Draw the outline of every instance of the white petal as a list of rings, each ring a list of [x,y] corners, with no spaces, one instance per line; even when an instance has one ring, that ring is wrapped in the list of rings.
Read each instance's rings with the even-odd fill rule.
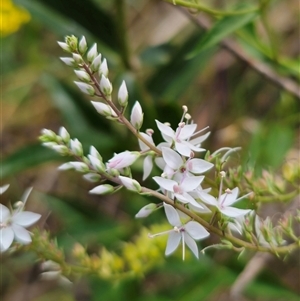
[[[194,239],[197,240],[205,238],[209,236],[210,235],[208,231],[201,225],[198,223],[194,221],[190,221],[185,225],[185,229],[190,236]]]
[[[167,165],[173,169],[173,170],[177,170],[178,169],[183,165],[183,161],[180,155],[176,152],[169,148],[163,147],[162,146],[162,151],[163,157]]]
[[[190,157],[191,152],[191,148],[183,143],[175,142],[175,147],[178,152],[182,155],[188,157]]]
[[[153,141],[153,138],[145,133],[141,132],[140,131],[140,135],[151,144],[154,145],[155,145]],[[139,139],[138,141],[139,143],[140,149],[143,151],[149,150],[149,147],[143,142]]]
[[[156,176],[154,177],[153,178],[159,186],[168,191],[173,191],[174,189],[173,190],[174,185],[178,185],[178,183],[172,180],[159,177]]]
[[[174,195],[178,201],[183,202],[181,203],[187,204],[189,201],[186,197],[181,194],[175,193]]]
[[[197,124],[190,124],[186,125],[182,128],[180,129],[180,133],[178,137],[181,140],[185,140],[192,136],[196,129],[197,128]]]
[[[238,195],[239,191],[237,187],[233,189],[232,188],[231,193],[226,193],[221,196],[220,201],[221,201],[223,206],[225,207],[229,206],[234,203],[236,202]],[[222,203],[223,198],[225,198],[225,199]]]
[[[151,172],[153,167],[153,160],[152,156],[146,156],[143,163],[143,172],[144,170],[143,176],[143,180],[147,179]]]
[[[190,177],[186,177],[179,186],[186,192],[191,191],[197,188],[203,180],[204,178],[204,176],[194,176]]]
[[[166,165],[166,164],[163,158],[161,157],[157,158],[155,158],[155,161],[154,159],[156,165],[162,170],[164,170],[164,169]]]
[[[214,197],[207,193],[203,191],[199,191],[198,194],[200,199],[204,202],[209,205],[217,206],[218,208],[218,203],[216,199]]]
[[[32,241],[29,233],[26,229],[16,224],[12,224],[12,228],[14,232],[15,236],[15,239],[19,242],[23,244],[27,244],[31,242]]]
[[[186,244],[196,257],[199,258],[199,256],[198,247],[196,243],[188,234],[184,233],[183,232],[185,242]]]
[[[162,134],[167,135],[169,137],[174,137],[175,135],[175,134],[174,130],[170,127],[162,123],[157,120],[155,120],[158,128]]]
[[[34,187],[30,187],[26,189],[22,196],[20,201],[23,202],[24,206],[25,205],[30,194],[33,188]]]
[[[13,222],[14,223],[19,225],[23,227],[28,227],[32,225],[40,219],[41,215],[39,214],[27,211],[23,212],[20,212],[16,214],[14,214],[12,218]]]
[[[11,185],[7,184],[0,187],[0,195],[4,193],[9,187]]]
[[[169,255],[174,252],[177,248],[181,240],[181,234],[176,232],[170,232],[167,243],[167,246],[165,251],[165,255]]]
[[[0,204],[0,223],[2,223],[6,221],[9,217],[10,216],[10,212],[8,208],[5,206],[4,205]]]
[[[176,225],[177,227],[181,226],[181,223],[180,218],[178,213],[174,207],[168,204],[164,203],[164,207],[166,215],[167,218],[170,224],[175,227]]]
[[[6,228],[0,229],[0,244],[1,252],[3,252],[7,250],[9,248],[13,241],[14,237],[14,233],[10,226]]]
[[[236,217],[244,215],[250,212],[252,210],[248,209],[247,210],[243,209],[240,209],[232,207],[227,207],[223,209],[220,209],[221,213],[229,217]]]
[[[184,193],[183,195],[187,200],[189,204],[191,204],[196,207],[201,209],[203,208],[202,205],[197,202],[192,196],[187,193]]]
[[[188,169],[190,172],[198,174],[203,173],[207,171],[213,167],[215,165],[211,163],[201,159],[191,159],[187,164]]]
[[[190,140],[189,142],[194,145],[196,145],[201,144],[204,140],[208,139],[207,138],[210,134],[210,132],[209,132],[205,134],[196,138]]]

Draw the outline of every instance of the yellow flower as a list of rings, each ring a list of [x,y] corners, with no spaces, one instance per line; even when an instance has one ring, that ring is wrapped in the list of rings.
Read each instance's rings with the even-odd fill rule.
[[[30,14],[24,9],[20,7],[15,6],[11,1],[12,0],[2,0],[1,3],[1,12],[0,33],[1,37],[9,35],[19,30],[20,26],[25,23],[29,22],[30,18]]]

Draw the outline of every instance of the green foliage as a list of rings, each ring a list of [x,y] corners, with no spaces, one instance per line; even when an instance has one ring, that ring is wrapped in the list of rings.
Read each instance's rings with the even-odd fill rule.
[[[300,103],[296,96],[249,67],[247,62],[236,59],[224,52],[219,43],[229,38],[233,39],[250,60],[269,68],[280,77],[296,82],[299,78],[299,56],[295,44],[298,39],[296,20],[297,1],[285,2],[283,11],[280,1],[274,1],[264,9],[273,34],[279,50],[277,54],[261,21],[261,10],[238,15],[211,14],[212,25],[207,32],[189,22],[178,21],[178,7],[157,1],[119,1],[15,0],[15,4],[23,6],[31,15],[32,20],[12,36],[2,38],[2,114],[3,120],[1,178],[3,183],[19,181],[24,186],[34,186],[34,190],[45,191],[29,203],[43,210],[44,222],[39,226],[53,231],[60,247],[64,247],[69,253],[77,240],[86,247],[89,254],[99,254],[103,246],[125,258],[124,243],[141,244],[140,223],[132,218],[138,209],[146,204],[144,198],[128,193],[102,198],[88,196],[87,192],[92,186],[68,173],[61,173],[58,180],[52,180],[50,163],[58,166],[63,159],[36,143],[41,128],[57,129],[63,125],[87,147],[94,145],[107,160],[111,153],[123,149],[132,149],[136,141],[117,125],[112,125],[98,115],[90,104],[89,99],[82,96],[72,84],[76,77],[57,59],[64,54],[55,42],[70,34],[83,35],[99,44],[99,50],[107,57],[111,72],[110,76],[118,82],[125,79],[129,90],[129,106],[137,99],[144,105],[146,126],[156,129],[154,119],[176,123],[180,117],[180,105],[187,104],[195,120],[203,126],[210,125],[212,133],[206,148],[217,149],[221,145],[242,146],[243,151],[235,158],[242,166],[253,167],[259,176],[263,169],[279,169],[284,161],[297,162],[297,137]],[[219,256],[211,253],[197,261],[191,256],[182,264],[180,255],[163,261],[163,250],[159,261],[151,263],[151,267],[140,277],[132,276],[116,283],[90,276],[83,280],[73,280],[80,293],[87,287],[90,300],[141,300],[145,301],[172,300],[218,300],[224,291],[228,291],[250,258],[249,254],[236,265],[226,263],[236,256],[221,250]],[[246,300],[297,300],[297,284],[286,285],[278,272],[270,281],[265,277],[260,277],[248,285],[245,291]],[[27,257],[18,254],[3,261],[5,280],[0,298],[8,296],[20,288],[19,280],[31,272]],[[31,300],[75,300],[71,291],[57,288],[54,292],[41,289],[40,296]],[[289,260],[284,268],[294,273],[295,260]],[[287,18],[282,27],[275,25],[283,12]],[[215,7],[220,11],[228,11],[234,1],[229,1],[226,7]],[[38,279],[34,269],[32,282],[46,288]],[[128,19],[120,24],[122,12]],[[178,29],[173,30],[173,21],[179,24]],[[46,175],[40,183],[36,177]],[[162,29],[165,23],[169,22],[168,29]],[[274,215],[282,215],[278,208]],[[163,31],[163,39],[157,35]],[[150,216],[151,223],[157,219]],[[185,1],[196,5],[195,1]]]

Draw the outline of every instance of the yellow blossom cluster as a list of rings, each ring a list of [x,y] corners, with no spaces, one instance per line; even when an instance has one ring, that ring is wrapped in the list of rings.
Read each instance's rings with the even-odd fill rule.
[[[10,0],[2,0],[1,3],[1,12],[0,33],[1,37],[3,37],[11,34],[17,31],[18,31],[22,24],[29,22],[29,21],[31,17],[29,13],[29,12],[22,8],[14,5],[12,1]]]

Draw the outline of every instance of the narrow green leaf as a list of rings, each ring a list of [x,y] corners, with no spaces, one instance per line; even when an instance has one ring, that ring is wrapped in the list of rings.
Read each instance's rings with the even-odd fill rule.
[[[214,26],[210,29],[196,45],[192,51],[187,56],[189,59],[194,57],[204,50],[214,46],[220,42],[223,39],[235,31],[244,26],[253,20],[258,16],[258,12],[253,12],[248,14],[235,16],[227,16],[216,22]]]

